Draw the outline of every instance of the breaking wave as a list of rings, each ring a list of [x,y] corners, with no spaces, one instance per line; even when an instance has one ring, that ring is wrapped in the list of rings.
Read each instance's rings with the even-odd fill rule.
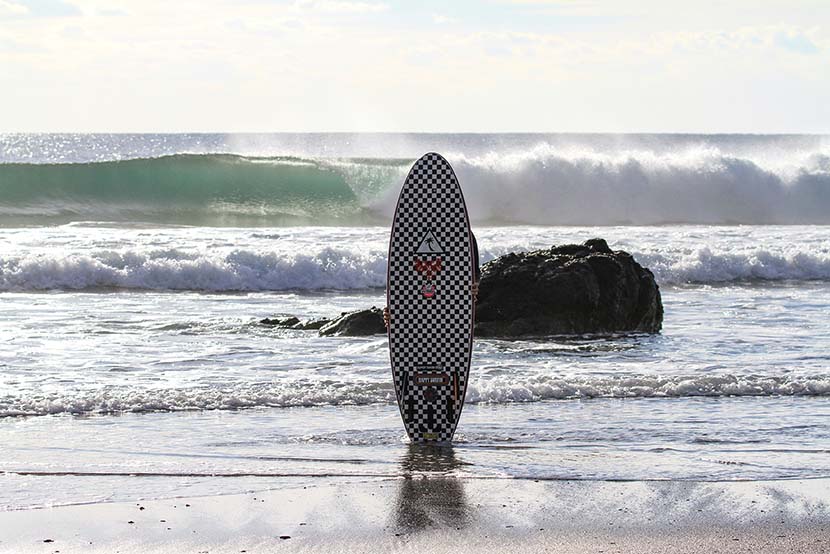
[[[653,271],[658,282],[662,284],[704,283],[718,283],[752,281],[791,281],[830,280],[830,252],[812,251],[778,252],[762,249],[740,253],[718,252],[706,246],[686,253],[672,254],[634,254],[637,261]]]
[[[830,155],[819,146],[807,151],[790,153],[786,160],[774,156],[727,153],[713,146],[662,152],[647,149],[606,152],[588,148],[570,148],[542,142],[531,148],[472,156],[447,152],[463,186],[472,220],[478,223],[566,225],[737,224],[830,224]],[[75,221],[137,221],[203,225],[237,225],[372,224],[389,222],[398,189],[413,159],[254,157],[231,154],[178,154],[156,158],[60,164],[0,163],[0,216],[4,225],[26,225]]]
[[[713,147],[687,149],[679,152],[627,151],[611,154],[588,150],[562,150],[543,144],[526,152],[451,160],[465,189],[469,208],[474,218],[480,221],[561,225],[645,225],[682,223],[701,224],[830,224],[830,155],[820,151],[803,154],[787,161],[729,155]]]
[[[0,417],[60,414],[103,414],[129,412],[168,412],[202,410],[231,410],[260,407],[295,407],[361,405],[394,402],[394,392],[390,383],[324,383],[280,383],[231,385],[217,388],[143,389],[132,387],[112,387],[100,390],[84,391],[60,390],[16,396],[0,397]],[[779,377],[722,375],[701,377],[696,376],[604,378],[558,378],[543,376],[524,378],[524,382],[515,378],[473,381],[468,388],[467,402],[502,404],[508,403],[597,398],[661,398],[738,396],[757,397],[780,396],[830,396],[830,376],[794,377]]]
[[[0,258],[0,290],[18,291],[25,290],[119,288],[125,289],[227,291],[256,291],[302,289],[362,289],[384,286],[386,278],[386,253],[357,253],[329,248],[313,253],[281,254],[239,250],[217,255],[171,250],[142,252],[132,251],[103,251],[95,253],[63,256],[54,254]]]
[[[227,154],[178,154],[159,158],[83,163],[48,164],[10,163],[0,165],[0,215],[6,225],[54,223],[77,221],[133,221],[199,225],[256,225],[344,224],[371,219],[363,210],[361,197],[348,182],[352,171],[357,176],[373,169],[382,172],[390,166],[384,163],[363,167],[358,163],[341,163],[336,166],[317,160],[288,157],[249,157]]]
[[[109,288],[145,290],[192,290],[218,292],[340,289],[345,290],[380,288],[386,285],[387,251],[324,247],[310,252],[280,253],[241,249],[226,252],[188,251],[174,249],[152,250],[104,250],[85,253],[67,253],[59,252],[0,255],[0,291],[77,290]],[[830,253],[806,249],[789,252],[762,249],[740,253],[718,252],[706,247],[684,252],[677,251],[633,253],[636,260],[653,271],[659,284],[708,283],[754,281],[789,281],[830,280]],[[482,250],[482,263],[509,250],[502,248],[497,251]]]
[[[497,403],[526,402],[554,399],[608,398],[656,398],[746,396],[756,397],[771,396],[819,396],[830,395],[830,376],[790,377],[773,377],[754,375],[720,375],[716,376],[682,376],[654,377],[644,376],[617,378],[560,378],[544,376],[529,379],[522,383],[509,378],[502,378],[472,383],[467,393],[467,401]]]

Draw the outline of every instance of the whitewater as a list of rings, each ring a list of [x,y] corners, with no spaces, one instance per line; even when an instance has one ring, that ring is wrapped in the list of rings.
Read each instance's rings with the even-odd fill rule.
[[[2,447],[0,507],[13,508],[87,501],[229,493],[268,487],[255,477],[216,479],[186,477],[210,473],[291,474],[298,485],[319,476],[395,475],[405,437],[394,399],[385,337],[319,337],[316,333],[261,325],[265,317],[286,316],[314,319],[384,304],[389,223],[397,191],[411,163],[426,151],[441,151],[452,161],[464,189],[483,263],[505,254],[601,237],[654,272],[665,306],[664,329],[656,335],[558,337],[527,340],[476,339],[470,385],[454,452],[464,475],[532,479],[801,479],[830,476],[830,324],[830,137],[742,135],[509,135],[351,134],[71,135],[0,135],[0,443]],[[94,485],[54,474],[68,471],[110,473]],[[129,473],[167,473],[181,478],[130,480]],[[12,479],[14,471],[37,475]]]
[[[114,225],[109,228],[96,224],[71,225],[0,230],[8,240],[0,251],[0,291],[116,289],[225,291],[358,290],[384,287],[389,233],[385,227],[295,227],[266,229],[212,228],[207,234],[202,227],[126,228]],[[702,226],[620,227],[483,227],[474,229],[481,243],[481,264],[506,253],[539,249],[601,236],[614,243],[614,248],[626,250],[655,273],[659,284],[668,285],[766,281],[830,280],[830,237],[823,226],[706,227]]]

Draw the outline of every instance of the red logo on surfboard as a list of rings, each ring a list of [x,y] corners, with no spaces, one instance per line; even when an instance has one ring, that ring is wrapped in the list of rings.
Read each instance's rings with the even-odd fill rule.
[[[441,258],[437,258],[434,260],[423,260],[419,258],[415,258],[415,270],[423,275],[425,281],[421,288],[421,292],[424,297],[430,299],[435,297],[436,290],[435,277],[442,267],[442,262]]]
[[[414,262],[415,270],[422,274],[427,280],[433,280],[442,267],[442,260],[439,256],[433,260],[423,260],[416,257]]]

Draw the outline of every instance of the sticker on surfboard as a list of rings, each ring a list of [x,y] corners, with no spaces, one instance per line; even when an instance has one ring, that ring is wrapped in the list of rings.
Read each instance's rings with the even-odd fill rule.
[[[424,280],[421,287],[421,293],[424,298],[429,299],[435,298],[437,290],[435,279],[437,275],[441,270],[443,261],[440,254],[444,254],[444,251],[432,230],[429,230],[421,240],[418,247],[415,252],[414,269],[422,275]]]
[[[422,254],[435,255],[444,253],[443,249],[434,235],[433,231],[429,230],[421,241],[415,253],[418,254]]]

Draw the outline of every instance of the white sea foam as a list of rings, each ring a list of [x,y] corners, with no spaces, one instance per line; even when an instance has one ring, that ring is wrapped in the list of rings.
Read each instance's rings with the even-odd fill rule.
[[[33,393],[23,397],[9,396],[0,399],[0,416],[43,415],[66,413],[80,414],[91,413],[148,412],[203,410],[231,410],[255,407],[287,407],[333,405],[361,405],[388,401],[395,396],[388,384],[354,382],[350,383],[322,383],[308,384],[286,383],[240,385],[215,388],[145,389],[134,387],[113,387],[92,391],[69,391]]]
[[[109,387],[98,390],[80,391],[28,392],[24,395],[8,395],[0,398],[0,417],[45,415],[65,413],[80,414],[104,414],[124,412],[166,412],[200,410],[232,410],[257,407],[343,406],[394,402],[394,393],[389,382],[297,382],[230,385],[214,387],[144,389],[139,387]],[[830,396],[830,376],[782,377],[751,375],[683,376],[661,377],[647,376],[612,378],[525,376],[520,377],[481,379],[472,381],[467,392],[467,402],[497,404],[591,398],[659,398],[741,396],[761,397],[772,396]]]
[[[637,261],[654,272],[659,283],[670,284],[687,283],[711,283],[741,281],[830,280],[830,253],[813,252],[798,250],[785,253],[761,249],[757,249],[742,253],[734,253],[713,251],[710,247],[701,247],[688,252],[677,254],[634,254]]]
[[[560,399],[595,398],[658,398],[712,396],[811,396],[830,395],[830,376],[798,378],[749,375],[718,375],[714,376],[677,376],[665,377],[645,376],[618,378],[562,378],[539,376],[520,381],[510,378],[474,381],[466,393],[469,402],[508,403]]]
[[[347,289],[362,289],[386,286],[386,251],[324,247],[309,252],[281,253],[244,249],[215,253],[174,249],[148,250],[97,251],[73,254],[57,251],[35,254],[0,255],[0,291],[111,288],[165,290],[240,291]],[[830,252],[816,252],[809,249],[771,250],[762,248],[733,253],[702,246],[684,250],[633,252],[636,260],[653,271],[659,284],[731,282],[737,281],[830,280]],[[482,261],[489,260],[512,248],[482,249]]]
[[[229,291],[250,291],[300,289],[360,289],[382,286],[386,277],[386,255],[377,252],[358,253],[330,248],[323,248],[313,253],[280,254],[245,250],[235,250],[226,254],[195,253],[178,251],[104,251],[85,254],[65,254],[57,252],[48,254],[0,257],[0,290],[30,290],[106,288]]]
[[[654,224],[669,223],[742,223],[757,224],[830,222],[830,156],[814,153],[801,159],[771,160],[759,157],[741,157],[710,147],[659,153],[648,150],[636,150],[608,153],[582,149],[563,150],[542,144],[528,151],[468,158],[460,157],[455,166],[461,180],[465,184],[471,212],[476,219],[564,225]]]

